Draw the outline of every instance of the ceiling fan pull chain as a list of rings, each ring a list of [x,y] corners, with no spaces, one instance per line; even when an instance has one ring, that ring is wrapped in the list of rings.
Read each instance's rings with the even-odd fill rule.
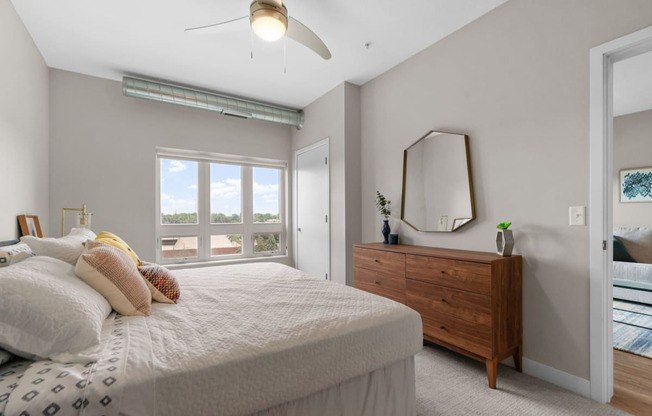
[[[254,39],[254,34],[253,29],[250,28],[250,33],[251,37],[250,39],[251,41],[250,56],[253,61],[253,57]]]
[[[287,42],[285,36],[283,39],[283,61],[284,73],[287,73],[287,63],[286,54],[287,56],[286,46]]]

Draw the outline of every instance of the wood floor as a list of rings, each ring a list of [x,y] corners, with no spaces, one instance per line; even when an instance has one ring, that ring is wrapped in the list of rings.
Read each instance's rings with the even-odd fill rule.
[[[614,394],[610,404],[615,407],[637,416],[647,416],[652,414],[652,359],[647,358],[616,350],[614,350]]]

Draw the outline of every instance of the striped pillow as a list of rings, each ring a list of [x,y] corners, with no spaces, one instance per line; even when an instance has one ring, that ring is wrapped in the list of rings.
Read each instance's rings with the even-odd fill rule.
[[[147,263],[142,266],[138,267],[138,269],[146,281],[150,290],[153,300],[164,303],[176,303],[180,295],[180,291],[178,283],[176,279],[168,269],[157,264],[151,263]]]
[[[122,315],[133,315],[146,316],[150,314],[152,297],[149,288],[132,260],[128,254],[112,246],[95,241],[88,240],[84,251],[78,259],[75,269],[77,276],[104,296],[115,310]]]

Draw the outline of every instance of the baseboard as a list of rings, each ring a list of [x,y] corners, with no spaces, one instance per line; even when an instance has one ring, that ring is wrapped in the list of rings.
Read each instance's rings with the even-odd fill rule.
[[[523,357],[523,371],[527,374],[536,377],[587,398],[591,399],[590,388],[590,381],[573,375],[554,368]]]

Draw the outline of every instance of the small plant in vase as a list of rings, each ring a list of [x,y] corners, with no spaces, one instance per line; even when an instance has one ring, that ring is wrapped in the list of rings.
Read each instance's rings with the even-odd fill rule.
[[[381,231],[383,235],[384,239],[383,244],[389,244],[389,235],[391,231],[389,224],[389,218],[391,214],[391,201],[387,199],[384,195],[377,191],[376,200],[376,206],[378,211],[380,215],[384,217],[384,222]]]
[[[496,238],[496,247],[497,253],[503,256],[507,257],[511,256],[514,243],[512,231],[508,229],[512,223],[510,222],[502,222],[497,225],[498,232]]]

